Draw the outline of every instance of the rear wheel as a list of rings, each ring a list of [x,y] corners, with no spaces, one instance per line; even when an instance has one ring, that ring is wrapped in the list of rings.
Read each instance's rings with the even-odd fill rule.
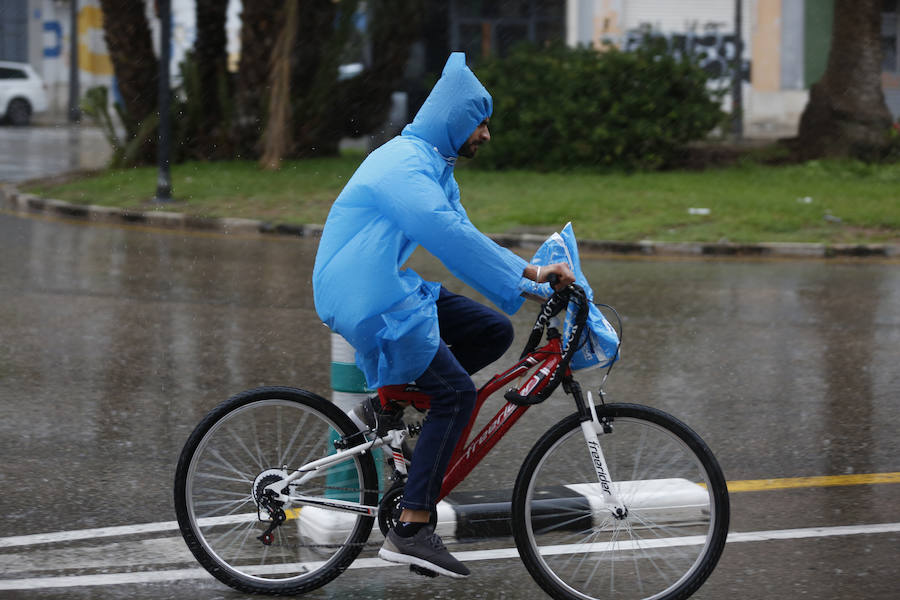
[[[194,556],[213,576],[240,591],[271,594],[298,594],[320,587],[340,575],[359,554],[373,526],[374,517],[317,507],[277,502],[265,488],[282,480],[303,464],[335,453],[334,440],[357,433],[357,427],[333,404],[309,392],[288,388],[262,388],[242,393],[217,406],[199,424],[186,443],[177,466],[175,484],[175,506],[180,530]],[[378,481],[371,454],[366,453],[317,471],[315,476],[302,484],[289,484],[288,494],[359,503],[374,507],[378,501]]]
[[[729,523],[729,505],[726,484],[718,463],[705,443],[683,423],[659,410],[636,405],[612,404],[597,407],[599,419],[608,421],[611,431],[597,434],[615,492],[628,511],[624,517],[615,515],[603,499],[603,492],[576,413],[551,428],[536,444],[523,464],[514,488],[512,515],[515,540],[524,563],[539,585],[555,599],[675,600],[690,597],[709,576],[723,551]]]

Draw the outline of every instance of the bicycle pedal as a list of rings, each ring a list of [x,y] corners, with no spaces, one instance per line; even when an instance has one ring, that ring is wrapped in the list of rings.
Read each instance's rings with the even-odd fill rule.
[[[439,574],[426,568],[415,565],[410,564],[409,568],[411,572],[420,575],[431,578],[435,578],[439,576]]]

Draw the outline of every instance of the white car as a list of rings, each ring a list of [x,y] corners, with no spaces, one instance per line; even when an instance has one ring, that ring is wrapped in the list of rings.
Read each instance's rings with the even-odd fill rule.
[[[0,120],[19,126],[29,124],[33,114],[43,112],[48,109],[48,99],[46,85],[41,78],[29,64],[25,63],[0,61]]]

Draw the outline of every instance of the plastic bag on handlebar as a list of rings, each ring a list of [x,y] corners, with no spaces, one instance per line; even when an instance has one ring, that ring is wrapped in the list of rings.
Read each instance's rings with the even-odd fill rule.
[[[561,231],[550,236],[537,251],[530,263],[537,265],[545,265],[557,263],[568,263],[576,277],[576,282],[583,288],[590,303],[587,327],[580,339],[571,341],[579,347],[570,364],[571,369],[576,370],[607,366],[616,360],[619,341],[617,333],[593,302],[593,292],[581,269],[576,239],[570,222]],[[549,284],[539,284],[531,282],[527,292],[547,299],[554,292]],[[567,312],[564,324],[563,339],[568,340],[576,310],[570,308]]]

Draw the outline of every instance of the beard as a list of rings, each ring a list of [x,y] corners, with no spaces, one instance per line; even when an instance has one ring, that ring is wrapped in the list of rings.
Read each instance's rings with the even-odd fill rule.
[[[468,158],[474,158],[475,155],[480,144],[476,142],[466,142],[463,146],[458,149],[458,155]]]

